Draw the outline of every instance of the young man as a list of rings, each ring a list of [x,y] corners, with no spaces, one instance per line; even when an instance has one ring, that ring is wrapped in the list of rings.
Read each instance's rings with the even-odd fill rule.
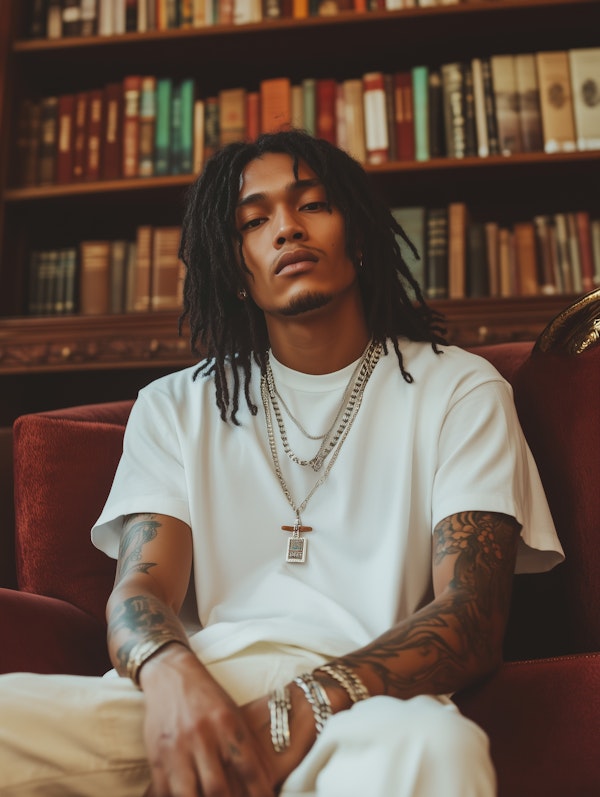
[[[496,791],[485,733],[460,715],[448,696],[498,667],[514,569],[544,570],[561,560],[562,554],[534,464],[519,427],[508,385],[486,361],[444,344],[438,324],[403,261],[397,238],[405,236],[372,191],[361,167],[339,149],[294,131],[226,147],[209,162],[190,194],[180,250],[187,266],[184,315],[189,320],[192,340],[210,354],[199,366],[165,377],[141,391],[128,424],[123,454],[107,504],[93,531],[94,543],[118,560],[116,583],[108,604],[109,648],[119,678],[6,676],[0,698],[0,788],[3,795],[182,795],[364,797],[487,797]]]

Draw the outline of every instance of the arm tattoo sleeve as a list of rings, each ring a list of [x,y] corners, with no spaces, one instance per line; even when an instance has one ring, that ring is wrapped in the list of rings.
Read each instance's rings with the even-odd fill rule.
[[[433,564],[439,566],[446,557],[454,556],[453,576],[448,586],[438,598],[359,651],[344,657],[342,661],[352,667],[367,667],[378,681],[381,693],[405,697],[423,693],[438,694],[453,692],[490,670],[498,663],[504,627],[508,610],[518,535],[518,523],[512,518],[501,514],[484,512],[462,512],[449,517],[438,524],[434,532],[433,547]]]
[[[147,573],[157,563],[142,560],[142,549],[144,544],[155,539],[161,524],[151,515],[136,515],[127,517],[124,521],[125,529],[120,543],[119,556],[115,583],[118,584],[125,575],[134,572]]]

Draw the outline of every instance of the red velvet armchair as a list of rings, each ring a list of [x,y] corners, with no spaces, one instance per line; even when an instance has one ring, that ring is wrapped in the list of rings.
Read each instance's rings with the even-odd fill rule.
[[[480,349],[512,383],[523,428],[538,464],[558,531],[567,556],[566,562],[547,574],[517,576],[506,643],[506,662],[494,677],[456,696],[460,708],[488,731],[499,777],[499,797],[590,797],[600,795],[600,477],[600,346],[576,356],[534,352],[528,343],[490,345]],[[114,564],[91,546],[89,531],[105,500],[120,453],[123,432],[132,402],[116,402],[20,416],[14,425],[14,464],[17,591],[0,587],[0,672],[19,670],[101,675],[110,665],[106,654],[104,608],[113,580]]]

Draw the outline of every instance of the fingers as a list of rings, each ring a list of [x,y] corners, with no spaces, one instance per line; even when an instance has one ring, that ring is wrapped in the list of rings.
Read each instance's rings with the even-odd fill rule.
[[[186,745],[191,752],[188,756],[176,748],[165,755],[165,751],[150,762],[152,783],[143,797],[223,797],[273,797],[274,792],[265,766],[250,734],[246,731],[239,729],[228,734],[221,727],[219,740],[213,737],[209,740],[204,734]]]

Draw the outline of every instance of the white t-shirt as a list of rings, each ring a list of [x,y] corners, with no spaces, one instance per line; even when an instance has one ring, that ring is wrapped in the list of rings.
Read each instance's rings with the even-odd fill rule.
[[[124,450],[107,503],[92,532],[94,545],[116,558],[124,514],[150,512],[173,516],[192,526],[194,544],[194,583],[200,629],[191,645],[206,663],[234,654],[261,640],[295,645],[334,657],[363,646],[432,599],[431,534],[438,521],[451,514],[467,510],[495,511],[514,516],[523,525],[517,571],[544,571],[564,558],[534,462],[520,429],[509,385],[486,360],[452,346],[437,355],[428,344],[400,340],[405,366],[415,380],[411,385],[403,379],[393,347],[379,361],[367,385],[360,410],[325,483],[316,490],[301,517],[311,528],[306,563],[285,563],[288,533],[281,530],[282,524],[293,525],[294,515],[274,472],[260,392],[260,374],[254,364],[250,396],[259,409],[253,417],[241,395],[238,427],[219,418],[212,377],[192,378],[194,367],[163,377],[142,390],[131,413],[124,440]],[[328,375],[309,375],[293,371],[270,357],[277,389],[292,413],[313,436],[325,432],[334,419],[355,364]],[[300,504],[322,473],[295,464],[284,454],[274,419],[280,464],[296,505]],[[282,409],[291,449],[302,458],[314,456],[320,442],[305,439]]]

